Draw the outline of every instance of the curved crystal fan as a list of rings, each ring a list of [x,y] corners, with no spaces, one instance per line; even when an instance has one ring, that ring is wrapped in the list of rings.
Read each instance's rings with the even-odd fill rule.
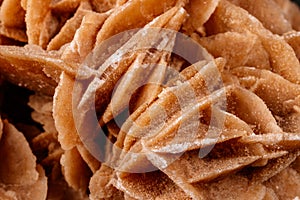
[[[294,199],[300,196],[300,152],[299,124],[300,120],[300,80],[299,47],[300,15],[299,7],[287,0],[206,0],[162,0],[108,0],[104,1],[86,0],[48,0],[44,1],[30,0],[3,0],[0,11],[0,68],[1,78],[36,92],[29,100],[29,104],[33,109],[32,118],[43,125],[43,131],[29,142],[4,119],[0,124],[0,158],[0,198],[21,198],[31,196],[41,199],[94,199]],[[188,51],[175,40],[179,37],[174,31],[185,35],[201,46],[201,58],[191,62],[173,52],[177,48]],[[151,48],[141,49],[125,55],[108,67],[97,62],[105,57],[104,53],[120,49],[139,47],[154,42],[158,46],[167,48],[172,51],[162,51]],[[136,32],[120,42],[120,46],[114,43],[102,48],[97,48],[116,35],[135,28],[142,28],[142,32]],[[94,107],[95,127],[101,128],[105,140],[97,141],[99,133],[85,124],[90,121],[90,106]],[[170,34],[156,41],[165,31],[146,33],[149,28],[168,29]],[[84,78],[96,85],[80,84]],[[187,56],[199,53],[192,51],[183,55]],[[15,163],[22,163],[21,171]],[[103,59],[108,62],[115,59]]]
[[[23,134],[20,132],[12,125],[6,120],[0,120],[0,131],[1,135],[0,146],[0,157],[1,161],[0,174],[0,197],[5,199],[16,198],[22,199],[23,198],[34,198],[45,199],[47,192],[47,178],[44,170],[41,166],[36,164],[36,158],[33,154]]]

